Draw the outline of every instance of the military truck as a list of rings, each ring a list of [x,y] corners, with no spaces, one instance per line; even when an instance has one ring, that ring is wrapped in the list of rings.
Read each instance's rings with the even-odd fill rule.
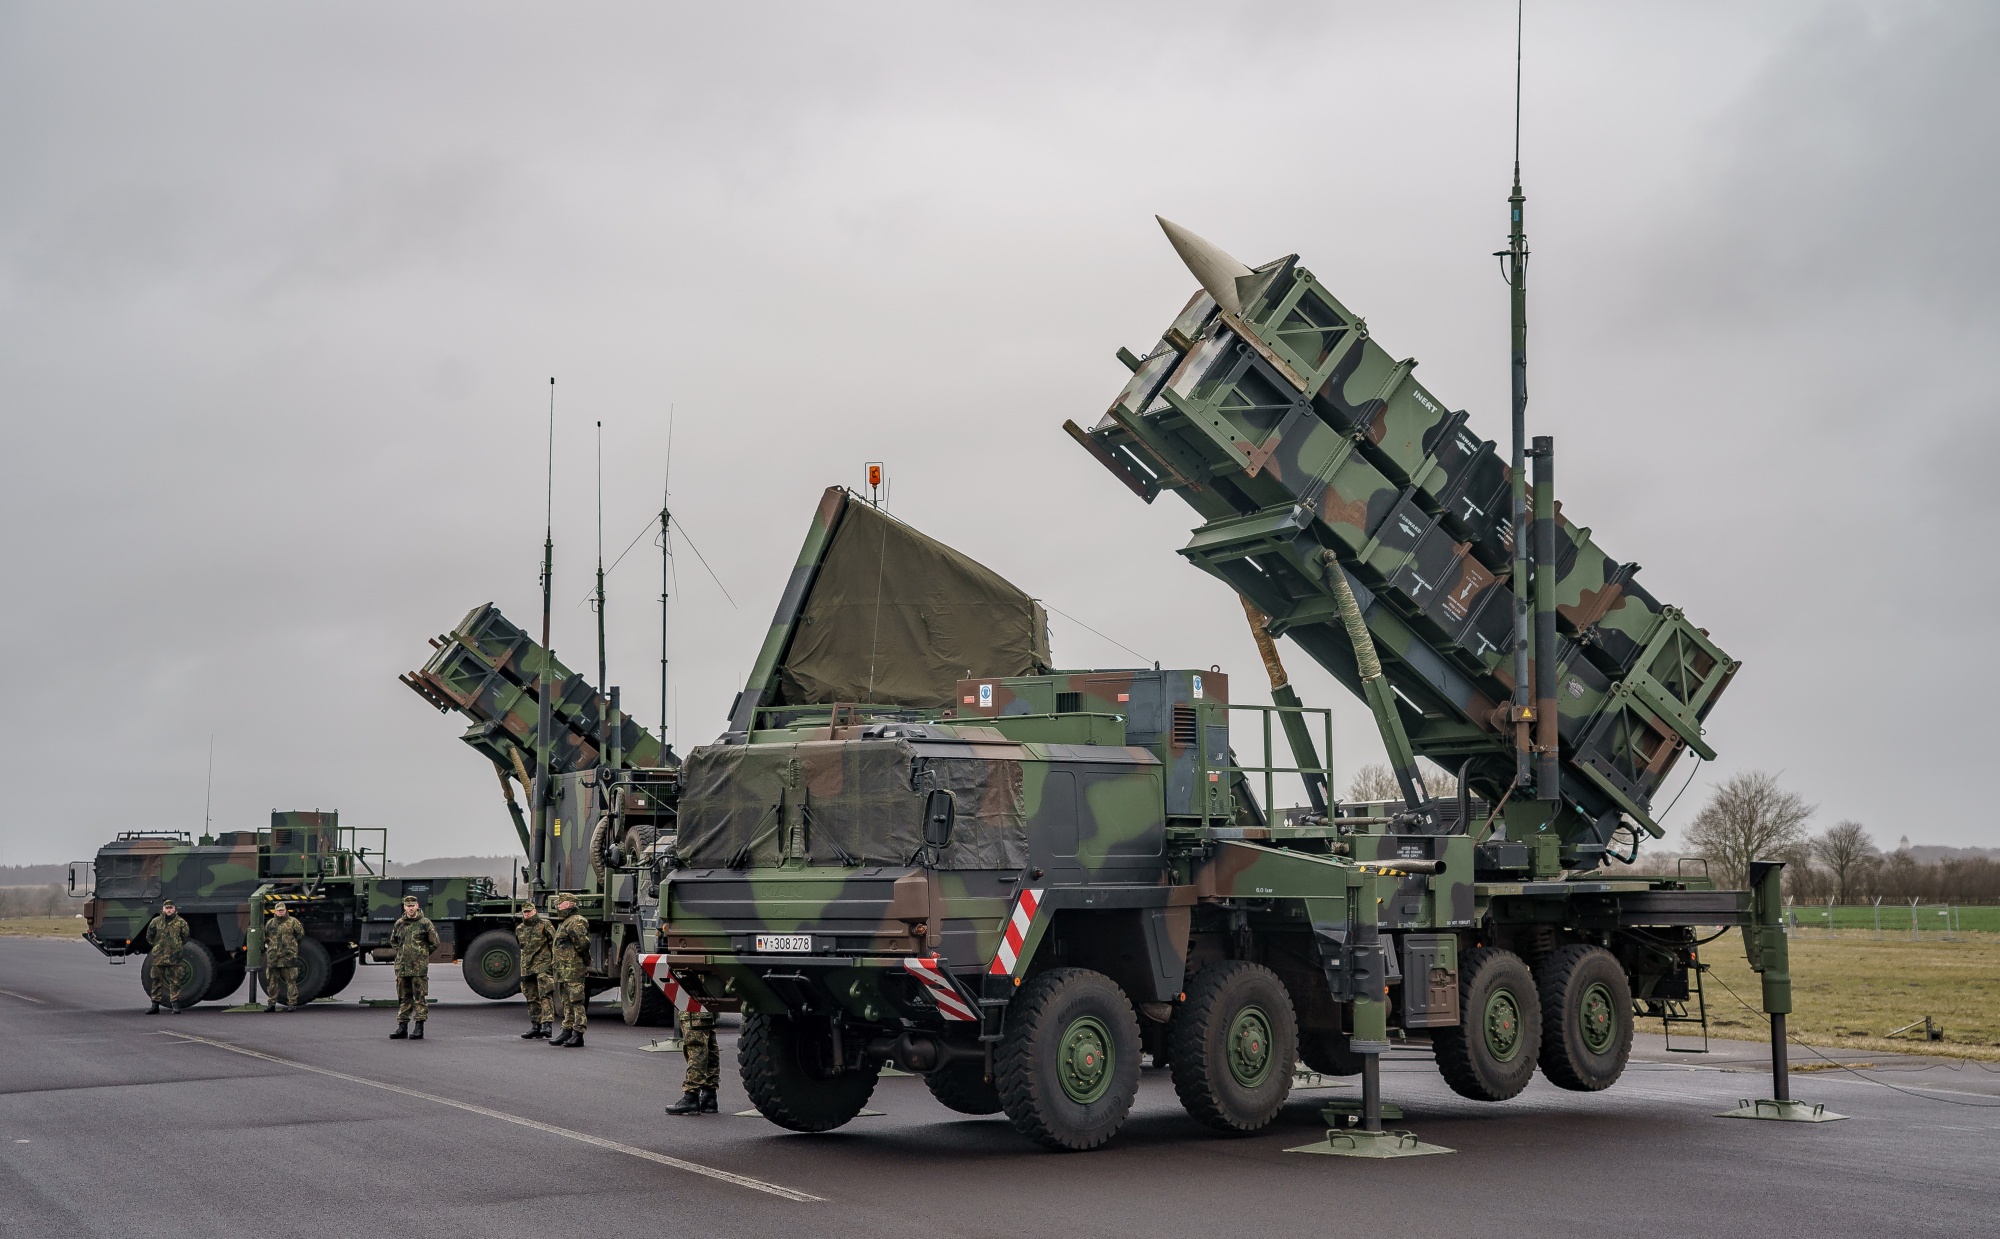
[[[779,658],[763,660],[722,742],[691,751],[682,770],[678,838],[662,897],[663,957],[653,964],[688,1001],[745,1012],[738,1064],[754,1105],[772,1122],[801,1132],[836,1128],[862,1110],[885,1063],[921,1074],[940,1103],[968,1114],[1004,1112],[1023,1135],[1052,1149],[1092,1149],[1116,1134],[1134,1099],[1143,1055],[1166,1067],[1189,1114],[1224,1134],[1261,1130],[1285,1103],[1295,1066],[1363,1078],[1362,1128],[1380,1132],[1379,1056],[1392,1045],[1429,1046],[1448,1085],[1467,1098],[1498,1102],[1518,1095],[1538,1069],[1559,1088],[1600,1091],[1622,1074],[1638,1015],[1701,1024],[1699,927],[1740,925],[1772,1019],[1778,1098],[1783,1092],[1783,1015],[1791,1004],[1774,864],[1758,867],[1752,891],[1718,891],[1705,879],[1608,879],[1597,866],[1657,830],[1649,799],[1683,748],[1711,756],[1700,726],[1738,664],[1553,509],[1551,470],[1533,487],[1534,524],[1506,515],[1516,473],[1370,340],[1366,327],[1290,257],[1252,270],[1187,235],[1173,238],[1203,285],[1148,355],[1121,354],[1135,377],[1096,428],[1067,430],[1144,500],[1174,490],[1206,520],[1183,555],[1242,594],[1278,687],[1273,638],[1286,635],[1372,706],[1404,798],[1366,812],[1332,803],[1301,704],[1235,704],[1219,667],[933,677],[895,696],[860,690],[815,712],[757,707]],[[1291,766],[1237,759],[1231,717],[1248,714],[1288,735]],[[1270,815],[1252,785],[1282,772],[1302,776],[1315,811]],[[1445,804],[1425,792],[1418,755],[1459,771],[1460,798]],[[1525,650],[1528,576],[1501,576],[1517,548],[1533,575],[1540,642]],[[782,607],[768,651],[803,639]]]
[[[179,1006],[228,999],[260,961],[256,956],[263,919],[278,902],[286,903],[305,929],[298,983],[301,1003],[338,994],[352,981],[358,964],[386,958],[386,942],[405,895],[417,896],[440,932],[439,962],[454,961],[484,933],[506,922],[507,906],[488,877],[385,877],[386,830],[339,826],[337,811],[274,811],[268,831],[228,831],[196,838],[183,831],[127,831],[101,848],[95,860],[70,865],[70,893],[85,898],[86,940],[116,965],[141,956],[141,981],[150,988],[152,962],[144,929],[168,898],[191,927]]]

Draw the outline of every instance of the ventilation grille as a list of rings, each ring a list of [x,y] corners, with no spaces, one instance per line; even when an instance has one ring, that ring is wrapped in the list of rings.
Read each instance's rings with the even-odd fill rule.
[[[1080,712],[1082,708],[1080,692],[1057,692],[1056,697],[1056,704],[1055,708],[1057,713],[1067,713]]]
[[[1198,728],[1196,711],[1191,705],[1176,705],[1173,710],[1171,739],[1175,746],[1194,747],[1198,741]]]

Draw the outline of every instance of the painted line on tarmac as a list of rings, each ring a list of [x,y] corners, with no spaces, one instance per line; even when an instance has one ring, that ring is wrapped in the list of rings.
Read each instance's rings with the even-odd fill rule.
[[[44,1000],[9,990],[0,989],[0,995],[4,995],[22,1000],[37,1005],[46,1005]]]
[[[820,1202],[825,1198],[779,1185],[495,1109],[382,1081],[308,1064],[196,1034],[162,1030],[162,1034],[188,1042],[196,1042],[279,1065],[419,1099],[570,1139],[578,1142],[796,1202]]]

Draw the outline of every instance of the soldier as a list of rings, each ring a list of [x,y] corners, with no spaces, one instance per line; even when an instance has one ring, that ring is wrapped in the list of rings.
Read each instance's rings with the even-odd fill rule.
[[[276,1010],[293,1011],[298,1003],[298,960],[304,933],[302,923],[290,914],[286,904],[278,901],[263,928],[263,967],[267,994],[266,1013]]]
[[[170,1014],[180,1013],[178,1001],[180,987],[184,984],[185,960],[183,952],[191,931],[187,921],[178,915],[173,900],[162,902],[160,913],[148,923],[145,932],[149,945],[149,996],[152,1002],[147,1014],[158,1014],[164,1002]]]
[[[585,975],[587,970],[589,949],[589,930],[587,920],[577,912],[574,898],[564,895],[559,898],[556,911],[561,920],[553,935],[553,956],[555,979],[563,1000],[562,1022],[563,1032],[547,1044],[553,1047],[583,1048],[587,1024]]]
[[[515,930],[519,946],[519,973],[522,993],[527,1002],[531,1023],[529,1031],[521,1035],[522,1039],[547,1039],[551,1036],[555,990],[553,943],[555,931],[549,920],[540,916],[533,902],[528,900],[521,909],[521,919]]]
[[[395,953],[394,965],[398,1000],[398,1024],[390,1039],[423,1039],[428,1010],[428,959],[439,947],[440,939],[431,921],[422,914],[418,900],[412,895],[403,898],[403,916],[396,923],[390,934],[389,945]],[[414,1019],[415,1029],[409,1028]]]
[[[681,1014],[679,1018],[683,1049],[687,1065],[683,1086],[683,1098],[666,1108],[666,1114],[687,1115],[718,1112],[719,1058],[715,1032],[716,1014],[704,1008]]]

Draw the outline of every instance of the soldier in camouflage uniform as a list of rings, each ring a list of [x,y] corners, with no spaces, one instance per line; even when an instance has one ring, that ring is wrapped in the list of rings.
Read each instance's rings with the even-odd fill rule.
[[[555,979],[563,1001],[562,1019],[563,1032],[548,1044],[554,1047],[583,1048],[585,1031],[587,1027],[585,978],[589,962],[589,930],[587,920],[577,912],[574,900],[568,896],[561,896],[556,910],[561,920],[553,935],[553,955]]]
[[[164,1002],[170,1014],[179,1014],[178,992],[184,981],[185,966],[184,949],[190,935],[190,928],[186,920],[178,915],[174,901],[168,900],[162,903],[161,912],[146,926],[145,935],[149,945],[149,996],[153,1002],[147,1014],[157,1014]]]
[[[298,1005],[298,982],[299,956],[304,934],[302,923],[290,914],[286,904],[278,901],[263,928],[263,968],[267,994],[266,1013],[276,1010],[291,1011]]]
[[[555,990],[553,927],[548,919],[541,916],[531,900],[524,905],[515,931],[519,945],[519,974],[522,993],[527,1002],[531,1023],[529,1031],[521,1035],[523,1039],[547,1039],[551,1036]]]
[[[422,914],[419,902],[413,895],[403,899],[403,917],[397,921],[390,934],[389,943],[395,955],[394,963],[398,1001],[398,1024],[390,1039],[423,1039],[428,1010],[428,976],[429,958],[439,947],[440,939],[431,921]],[[414,1031],[409,1027],[414,1019]]]
[[[684,1093],[680,1101],[665,1108],[667,1114],[686,1115],[718,1112],[719,1056],[715,1031],[716,1013],[705,1009],[682,1013],[679,1018],[683,1049],[687,1064],[683,1085]]]

